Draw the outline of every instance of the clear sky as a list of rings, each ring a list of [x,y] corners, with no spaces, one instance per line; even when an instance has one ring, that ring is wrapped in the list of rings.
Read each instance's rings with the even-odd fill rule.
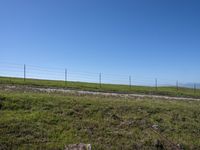
[[[116,74],[125,74],[140,77],[159,78],[161,79],[178,80],[186,82],[200,82],[200,0],[0,0],[0,62],[11,62],[21,64],[30,64],[38,66],[49,67],[69,68],[69,69]]]

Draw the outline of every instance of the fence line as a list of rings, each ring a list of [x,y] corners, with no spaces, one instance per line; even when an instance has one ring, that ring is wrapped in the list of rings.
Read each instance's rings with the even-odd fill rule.
[[[24,64],[24,65],[8,63],[0,63],[0,76],[20,77],[24,79],[24,81],[29,78],[40,79],[59,80],[64,81],[66,86],[67,86],[67,82],[71,81],[90,82],[94,83],[98,83],[100,87],[104,84],[118,84],[127,85],[131,88],[133,86],[154,86],[156,90],[161,86],[171,86],[176,87],[177,91],[178,91],[180,87],[184,87],[193,88],[195,93],[198,88],[199,84],[195,83],[186,86],[182,83],[177,80],[173,83],[168,81],[172,81],[173,80],[166,79],[158,80],[158,78],[152,79],[153,78],[148,78],[138,79],[132,75],[126,75],[118,74],[120,75],[101,73],[96,73],[92,72],[80,71],[70,70],[66,68],[58,68],[42,67]]]

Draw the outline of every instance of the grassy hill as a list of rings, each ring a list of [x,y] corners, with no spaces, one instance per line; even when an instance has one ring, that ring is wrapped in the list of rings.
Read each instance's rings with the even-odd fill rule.
[[[96,83],[76,82],[69,82],[50,80],[27,79],[24,82],[24,79],[20,78],[16,78],[0,77],[0,85],[14,85],[27,85],[32,86],[49,87],[60,88],[77,89],[82,90],[97,91],[108,92],[125,93],[129,93],[148,94],[162,95],[169,96],[185,97],[200,98],[200,89],[196,89],[196,90],[188,88],[183,88],[179,87],[178,89],[175,87],[159,87],[156,89],[155,87],[141,86],[133,86],[123,85],[105,84],[101,84],[101,87],[100,85]]]
[[[46,92],[25,90],[27,88],[17,89],[6,89],[5,85],[14,85],[43,87],[64,88],[84,90],[109,92],[128,93],[138,93],[153,94],[173,96],[191,97],[200,98],[198,89],[195,94],[192,89],[182,88],[178,90],[173,87],[159,87],[157,90],[152,87],[143,87],[135,86],[131,87],[123,85],[118,85],[102,84],[101,87],[97,84],[92,83],[68,82],[67,84],[62,81],[38,80],[30,79],[24,80],[20,78],[10,78],[0,77],[0,150],[13,149],[64,149],[65,145],[76,143],[90,143],[95,150],[138,149],[176,149],[175,145],[179,144],[183,149],[200,149],[200,143],[199,139],[200,131],[200,101],[163,100],[162,99],[144,98],[119,97],[115,96],[95,95],[55,92],[48,93]],[[156,125],[156,130],[151,127]]]
[[[200,149],[200,143],[199,139],[200,131],[200,102],[196,101],[186,101],[143,99],[126,98],[118,97],[94,95],[82,95],[58,93],[33,92],[23,91],[24,92],[13,90],[15,91],[0,90],[0,149],[64,149],[64,145],[75,143],[88,143],[92,144],[92,148],[96,150],[135,149],[173,149],[173,145],[179,144],[185,149]],[[152,130],[153,124],[158,126],[157,133]]]

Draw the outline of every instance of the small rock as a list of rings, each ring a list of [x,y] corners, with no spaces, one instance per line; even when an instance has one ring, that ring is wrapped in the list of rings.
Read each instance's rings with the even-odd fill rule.
[[[121,122],[119,126],[120,127],[129,127],[134,124],[134,121],[123,121],[125,122]]]
[[[159,128],[159,126],[158,125],[154,125],[151,127],[155,130],[158,130]]]
[[[65,146],[65,149],[63,150],[91,150],[91,144],[85,144],[82,143],[78,144],[72,144]]]

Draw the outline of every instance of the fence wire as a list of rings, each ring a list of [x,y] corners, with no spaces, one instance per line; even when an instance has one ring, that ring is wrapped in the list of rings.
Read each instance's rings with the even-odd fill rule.
[[[84,71],[80,71],[72,69],[66,68],[61,68],[45,67],[30,65],[20,64],[10,63],[0,62],[0,76],[5,77],[13,77],[35,79],[55,80],[66,81],[70,81],[87,82],[105,84],[116,84],[134,86],[143,86],[168,87],[166,86],[175,87],[179,87],[194,88],[198,89],[200,88],[199,84],[190,82],[190,84],[181,82],[177,80],[166,79],[160,78],[155,78],[136,76],[132,75],[116,74],[112,74],[99,72],[99,73]]]

